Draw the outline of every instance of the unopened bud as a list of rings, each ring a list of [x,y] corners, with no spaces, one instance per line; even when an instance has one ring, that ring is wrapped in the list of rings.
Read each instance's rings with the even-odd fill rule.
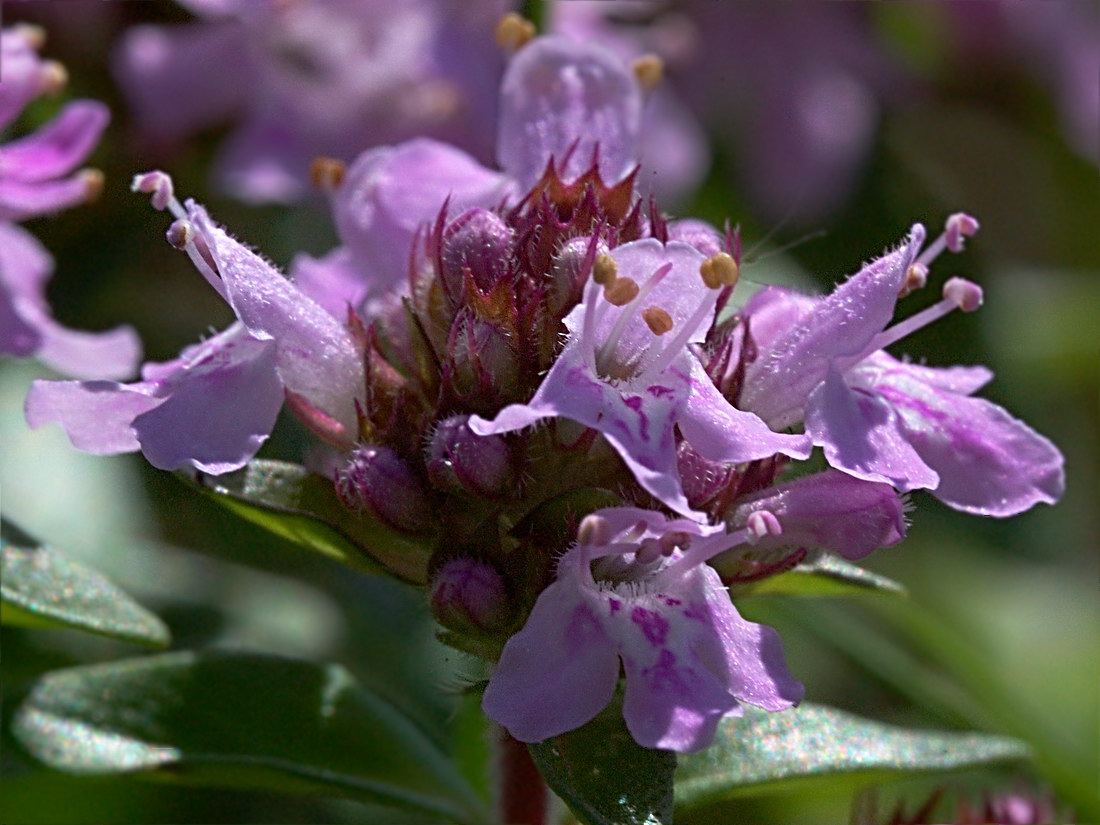
[[[983,292],[980,286],[963,278],[955,277],[950,279],[944,284],[943,297],[952,301],[964,312],[971,312],[977,310],[983,303]]]
[[[512,52],[516,51],[533,39],[537,32],[535,25],[529,20],[514,12],[510,12],[501,17],[494,30],[494,37],[497,44],[502,48]]]
[[[432,509],[421,483],[403,459],[391,449],[380,446],[363,446],[349,453],[347,464],[336,473],[335,485],[337,494],[347,507],[358,512],[366,512],[395,529],[415,533],[424,532],[433,522]]]
[[[511,452],[504,438],[498,435],[480,436],[469,429],[467,415],[458,415],[444,420],[437,427],[428,445],[426,466],[429,478],[434,485],[445,491],[485,497],[494,497],[506,493],[516,481]]]
[[[439,567],[432,579],[430,603],[433,614],[439,623],[450,629],[461,632],[491,633],[506,630],[511,616],[511,604],[503,577],[490,563],[471,558],[457,558],[446,562]]]
[[[734,479],[736,474],[732,465],[715,462],[705,458],[697,453],[685,439],[677,448],[677,466],[683,485],[685,495],[692,508],[703,509],[720,495]]]
[[[462,295],[465,283],[465,272],[469,272],[478,288],[487,293],[511,272],[514,231],[496,213],[480,208],[472,208],[448,225],[443,234],[442,263],[442,276],[451,295],[457,299]]]
[[[590,268],[594,270],[597,265],[591,262],[605,256],[614,265],[613,259],[606,255],[607,247],[602,241],[588,237],[577,237],[566,242],[554,258],[549,275],[550,280],[547,298],[547,306],[551,313],[558,315],[576,303]],[[590,253],[594,253],[596,258],[589,258]],[[596,247],[592,248],[594,242]]]

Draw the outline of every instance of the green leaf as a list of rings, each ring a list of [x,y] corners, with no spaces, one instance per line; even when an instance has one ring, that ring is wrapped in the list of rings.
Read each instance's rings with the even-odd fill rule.
[[[367,516],[354,513],[341,503],[330,480],[313,474],[299,464],[257,458],[240,471],[218,476],[198,474],[191,481],[226,508],[286,539],[351,567],[373,573],[384,571],[419,585],[426,582],[428,561],[435,543],[428,537],[413,537],[395,531]]]
[[[28,627],[77,629],[129,642],[160,647],[166,646],[170,640],[169,630],[159,618],[142,607],[104,576],[32,538],[7,521],[0,521],[0,622]]]
[[[881,778],[914,771],[944,771],[1030,757],[1027,746],[1018,740],[985,734],[911,730],[876,722],[825,706],[804,704],[798,708],[780,713],[770,713],[746,706],[741,718],[728,718],[722,721],[714,744],[706,750],[681,758],[676,777],[676,804],[683,806],[697,806],[739,794],[769,791],[792,782],[840,774],[869,773]]]
[[[789,571],[745,586],[737,590],[737,596],[757,595],[842,596],[877,593],[907,596],[906,588],[896,581],[864,569],[824,551],[817,551]]]
[[[581,822],[591,825],[659,825],[672,822],[673,778],[676,762],[675,753],[643,748],[633,740],[623,722],[620,703],[616,702],[593,721],[578,729],[530,746],[532,757],[549,787],[564,800]]]
[[[55,671],[41,678],[16,713],[11,730],[32,755],[52,768],[74,774],[126,774],[191,784],[262,788],[279,791],[340,796],[432,815],[439,822],[486,822],[484,806],[444,753],[411,720],[357,682],[344,668],[257,654],[185,651],[114,663]]]

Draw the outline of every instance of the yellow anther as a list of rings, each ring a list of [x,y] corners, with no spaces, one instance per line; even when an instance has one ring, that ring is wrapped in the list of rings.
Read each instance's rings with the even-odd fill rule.
[[[609,522],[602,516],[590,514],[581,521],[577,534],[578,544],[586,546],[603,546],[609,544],[611,537],[611,528]]]
[[[50,60],[42,63],[40,79],[40,87],[44,93],[52,95],[58,93],[67,85],[69,78],[67,70],[60,62]]]
[[[664,61],[657,54],[646,54],[634,60],[631,65],[632,70],[637,81],[642,89],[647,92],[651,91],[661,84],[664,76]]]
[[[727,286],[734,286],[739,278],[739,267],[736,261],[727,253],[719,253],[704,261],[700,266],[700,273],[705,284],[710,289],[716,289]]]
[[[309,174],[313,187],[323,192],[330,193],[336,190],[343,182],[346,170],[346,164],[338,159],[326,157],[317,157],[312,161]]]
[[[674,324],[673,320],[667,311],[659,307],[653,306],[643,310],[641,314],[643,319],[653,334],[657,336],[661,336],[672,330]]]
[[[35,24],[25,23],[18,23],[13,26],[14,32],[24,40],[30,47],[36,51],[42,49],[46,42],[47,37],[45,29],[41,26]]]
[[[640,288],[636,282],[629,278],[624,277],[616,279],[610,286],[605,286],[604,293],[604,298],[611,304],[615,306],[623,306],[631,302],[638,295]]]
[[[606,254],[602,254],[596,257],[593,268],[592,278],[594,282],[602,286],[607,287],[611,286],[617,278],[617,265],[615,260],[610,256]]]
[[[102,193],[105,183],[105,176],[101,170],[88,168],[90,169],[84,169],[79,172],[79,177],[84,187],[85,191],[84,197],[86,201],[92,201],[97,199]]]
[[[913,263],[907,271],[905,280],[899,291],[898,297],[902,298],[919,289],[923,288],[927,284],[928,270],[923,264]]]
[[[500,18],[494,30],[494,36],[497,43],[501,48],[514,52],[526,45],[537,33],[535,25],[529,20],[514,12],[509,12]]]

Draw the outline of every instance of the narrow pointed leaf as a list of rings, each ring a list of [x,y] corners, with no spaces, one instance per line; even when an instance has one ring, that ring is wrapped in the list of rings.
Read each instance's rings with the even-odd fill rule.
[[[395,531],[365,515],[354,513],[344,506],[336,496],[332,482],[294,463],[257,459],[241,470],[220,476],[199,474],[192,479],[202,490],[228,509],[286,539],[354,568],[375,573],[384,571],[410,582],[421,584],[427,579],[427,563],[435,543],[428,538],[416,538]]]
[[[911,772],[944,771],[1028,758],[1028,747],[1018,740],[985,734],[911,730],[876,722],[825,706],[804,704],[798,708],[774,715],[747,706],[743,717],[723,720],[713,746],[700,753],[681,757],[676,776],[676,803],[685,807],[710,803],[732,796],[773,790],[778,786],[797,781],[827,778],[839,774],[871,774],[883,778]]]
[[[620,707],[613,706],[588,724],[578,729],[530,746],[531,755],[549,787],[564,800],[580,821],[589,825],[659,825],[672,822],[673,790],[672,784],[676,761],[675,753],[643,748],[632,739],[623,722]]]
[[[0,619],[4,624],[46,628],[71,628],[130,642],[159,647],[166,646],[170,640],[169,630],[160,619],[138,604],[103,575],[50,547],[41,544],[4,520],[0,529]]]
[[[738,595],[827,596],[842,596],[879,593],[889,595],[904,596],[908,593],[903,585],[891,579],[860,567],[834,555],[819,550],[789,571],[746,586],[738,591]]]
[[[337,665],[321,665],[266,655],[212,651],[171,653],[114,663],[56,671],[41,678],[17,711],[11,727],[16,738],[35,758],[55,769],[75,774],[127,774],[188,784],[272,789],[281,792],[341,796],[430,815],[437,822],[487,821],[482,802],[446,756],[417,725]]]

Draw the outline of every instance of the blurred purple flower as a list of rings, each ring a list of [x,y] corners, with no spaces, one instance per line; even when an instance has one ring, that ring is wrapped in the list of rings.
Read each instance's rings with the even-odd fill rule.
[[[301,254],[290,267],[296,281],[326,306],[363,306],[365,302],[403,288],[410,275],[410,258],[416,236],[425,224],[436,219],[445,204],[452,215],[472,206],[491,207],[520,198],[539,180],[552,158],[565,181],[581,176],[597,155],[601,178],[617,183],[636,165],[644,97],[635,77],[619,57],[595,44],[577,42],[561,37],[539,37],[522,47],[512,58],[501,82],[499,134],[495,152],[502,171],[490,170],[456,147],[425,138],[366,151],[352,164],[332,194],[333,214],[342,245],[321,260]]]
[[[221,154],[218,176],[230,192],[252,201],[291,201],[305,194],[311,161],[320,155],[350,160],[364,149],[417,136],[440,136],[486,160],[491,154],[496,88],[504,57],[493,41],[494,22],[512,4],[507,0],[485,0],[471,4],[429,0],[306,0],[284,3],[243,0],[179,0],[201,19],[183,26],[142,25],[127,31],[115,55],[115,73],[145,130],[162,139],[182,140],[197,130],[231,119],[237,123]]]
[[[131,327],[122,327],[98,335],[69,329],[54,321],[45,296],[45,285],[54,268],[51,256],[32,235],[15,223],[84,203],[98,194],[102,186],[102,174],[95,169],[73,170],[92,152],[110,117],[106,107],[97,101],[81,100],[68,103],[54,119],[27,135],[0,145],[0,353],[23,357],[33,356],[62,373],[88,378],[117,378],[132,374],[140,357],[140,343]],[[58,65],[41,59],[36,52],[42,41],[42,32],[31,27],[16,27],[0,32],[0,129],[5,129],[17,118],[27,104],[45,92],[57,90],[64,82],[64,70]]]
[[[537,742],[577,728],[594,718],[611,700],[619,679],[620,659],[626,676],[623,716],[633,738],[644,747],[693,752],[709,745],[722,716],[741,714],[740,701],[771,711],[785,710],[801,702],[804,688],[787,671],[779,636],[773,629],[742,620],[714,570],[704,563],[714,554],[757,537],[749,528],[729,535],[722,529],[635,508],[613,508],[596,511],[582,522],[576,543],[558,562],[556,581],[542,592],[523,629],[509,639],[484,694],[482,709],[520,741]]]

